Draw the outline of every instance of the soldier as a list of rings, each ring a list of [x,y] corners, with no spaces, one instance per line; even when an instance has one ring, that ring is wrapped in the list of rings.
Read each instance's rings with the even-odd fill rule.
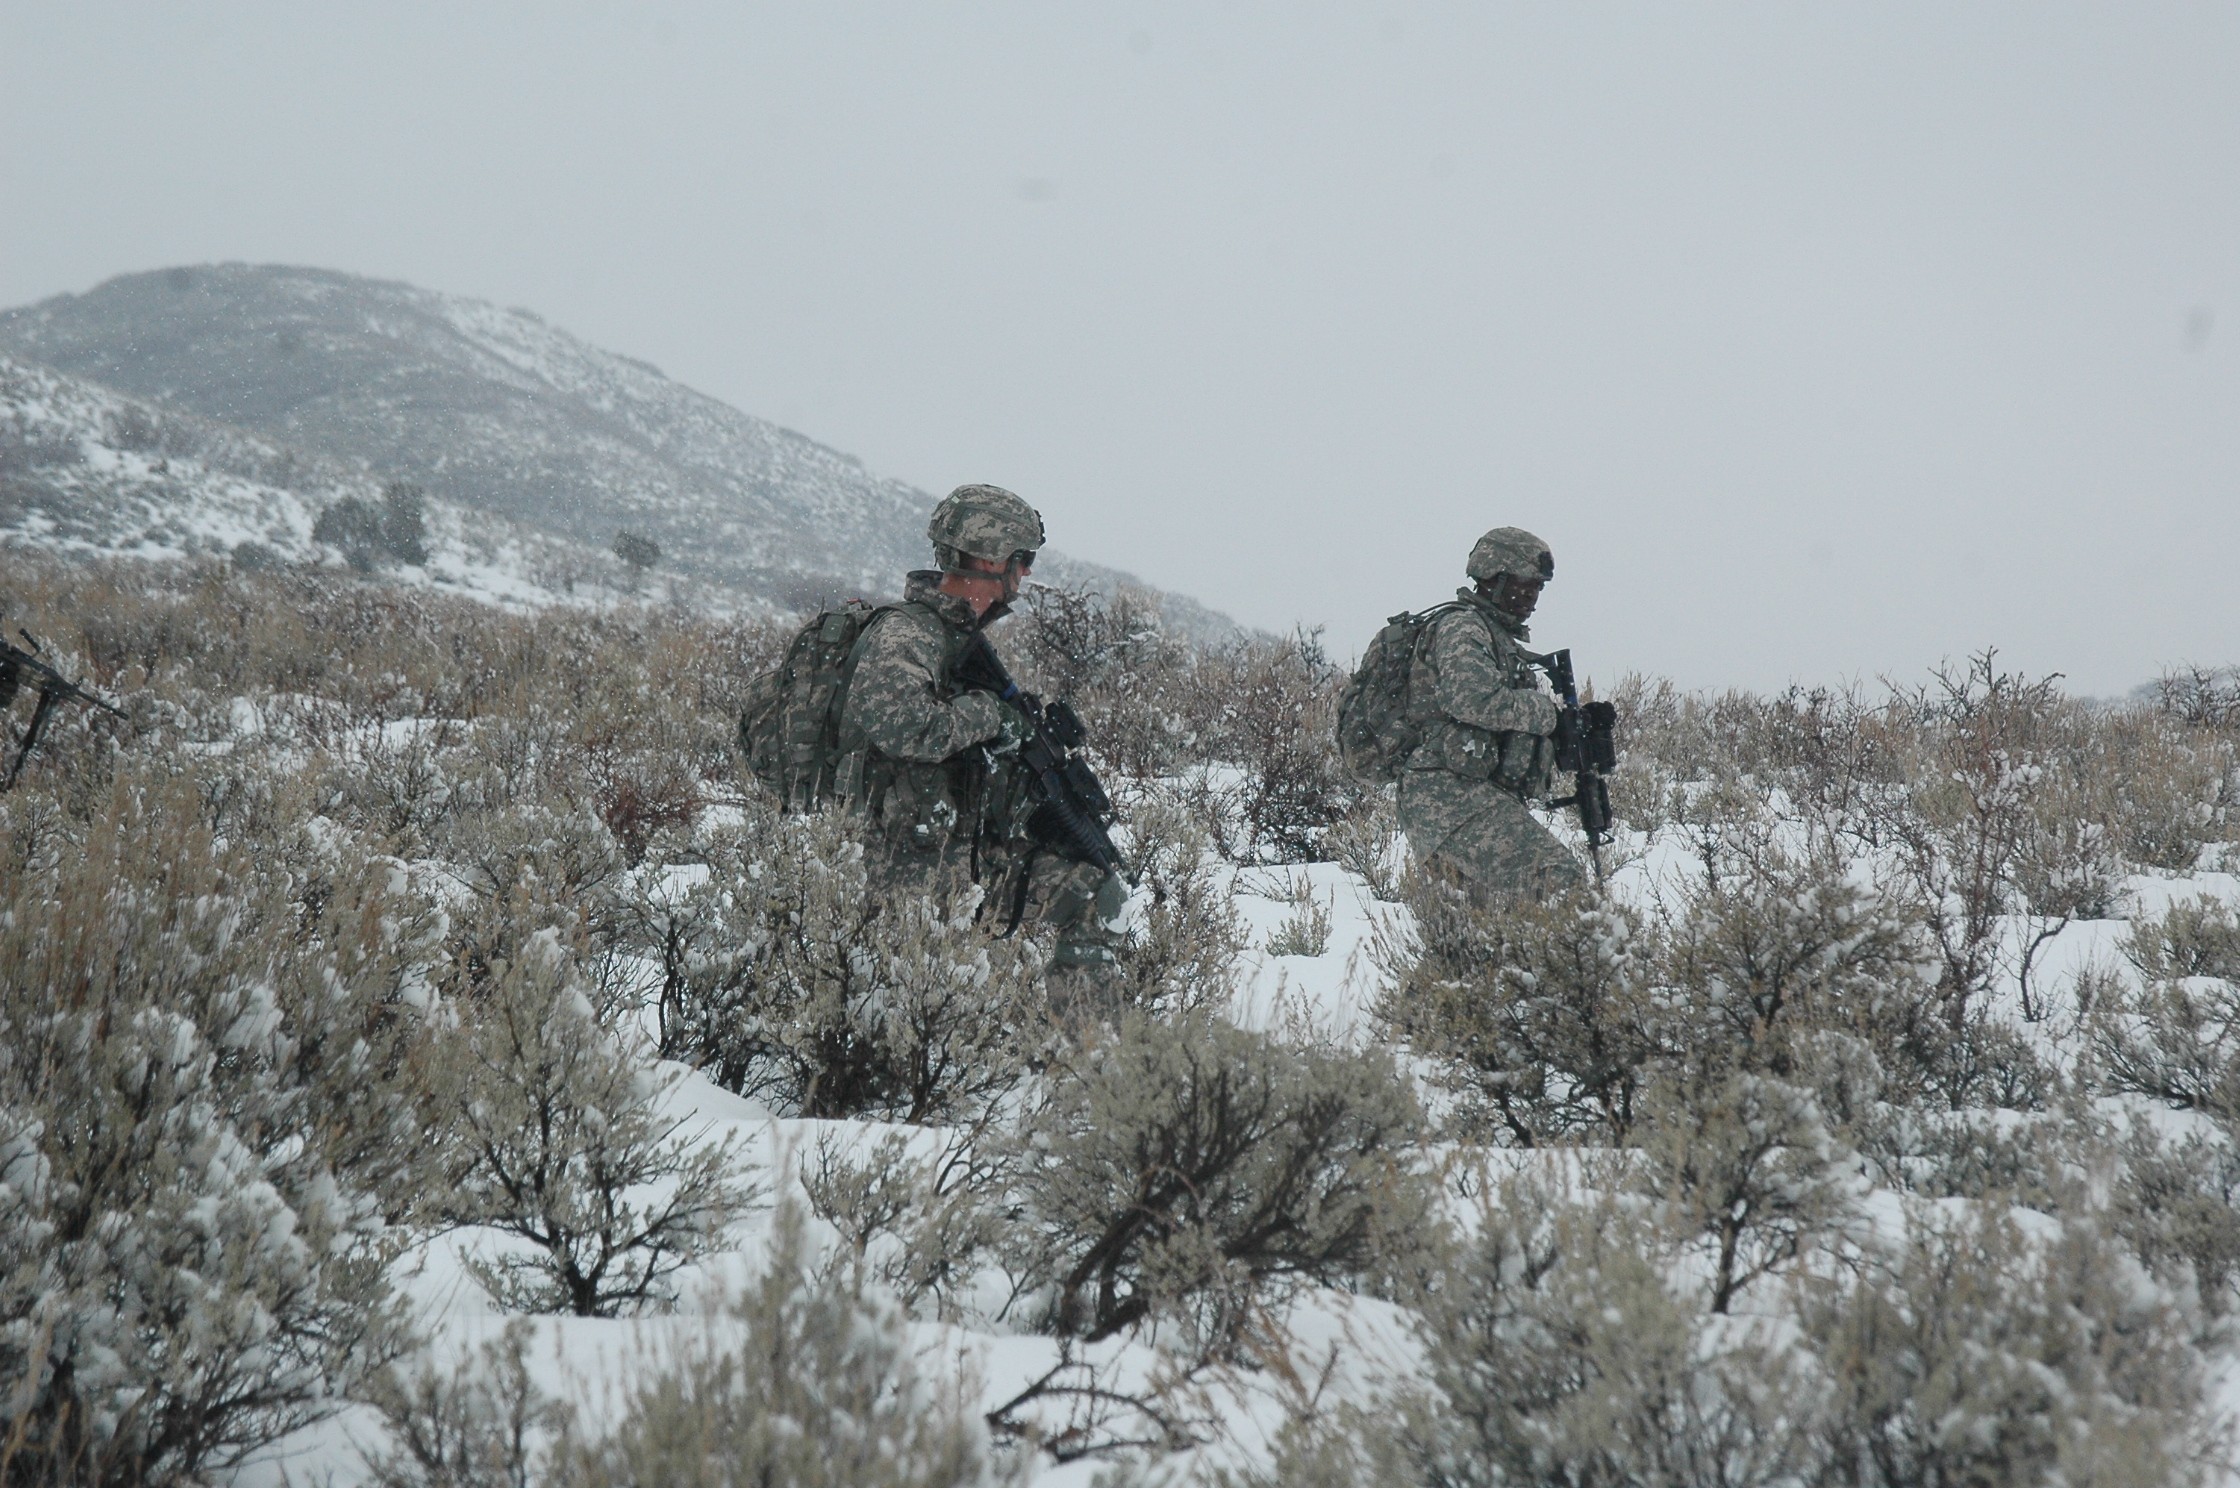
[[[1471,550],[1466,570],[1475,587],[1457,590],[1460,604],[1434,617],[1409,674],[1409,711],[1425,720],[1423,741],[1401,771],[1397,801],[1399,819],[1418,858],[1448,865],[1482,895],[1545,898],[1586,883],[1580,863],[1530,814],[1526,802],[1546,799],[1553,776],[1557,705],[1526,660],[1527,622],[1555,568],[1551,551],[1541,539],[1519,528],[1503,527],[1486,533]]]
[[[1010,611],[1045,536],[1039,514],[1020,497],[993,485],[965,485],[940,502],[927,526],[938,568],[909,573],[903,603],[875,618],[859,640],[839,724],[835,796],[869,817],[889,871],[980,882],[990,891],[986,909],[1008,927],[1039,923],[1056,932],[1053,970],[1076,972],[1069,980],[1102,981],[1114,970],[1125,887],[1115,875],[1089,864],[1069,861],[1035,844],[1025,833],[1031,804],[1016,754],[1029,729],[1024,715],[989,692],[963,690],[954,678],[959,655],[974,635]]]

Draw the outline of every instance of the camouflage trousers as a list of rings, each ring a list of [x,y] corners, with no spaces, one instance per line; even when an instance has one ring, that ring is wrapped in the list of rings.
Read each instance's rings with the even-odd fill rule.
[[[886,883],[946,884],[958,886],[977,881],[985,893],[978,916],[983,925],[1000,932],[1016,924],[1022,933],[1048,931],[1053,937],[1052,971],[1079,969],[1095,980],[1117,972],[1117,955],[1124,938],[1121,923],[1128,890],[1118,876],[1091,865],[1069,861],[1049,852],[1021,849],[991,854],[984,843],[976,862],[968,843],[951,843],[935,854],[903,847],[887,852],[876,868]]]
[[[1519,797],[1488,781],[1468,780],[1441,769],[1404,771],[1398,790],[1397,815],[1418,861],[1441,863],[1459,874],[1475,893],[1491,898],[1548,899],[1586,884],[1587,877],[1577,859],[1540,824]]]

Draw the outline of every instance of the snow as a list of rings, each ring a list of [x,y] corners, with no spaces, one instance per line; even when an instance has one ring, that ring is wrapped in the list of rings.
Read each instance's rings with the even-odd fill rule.
[[[1308,1025],[1349,1040],[1369,1037],[1380,975],[1374,947],[1407,934],[1408,914],[1338,863],[1216,868],[1251,938],[1249,968],[1231,1015],[1246,1028],[1279,1029]],[[588,1426],[610,1419],[630,1385],[679,1340],[734,1326],[723,1304],[765,1264],[771,1240],[768,1206],[732,1228],[725,1249],[677,1276],[684,1299],[673,1313],[618,1319],[537,1318],[529,1360],[540,1386],[578,1406]],[[938,1152],[944,1133],[880,1122],[789,1119],[679,1063],[649,1061],[645,1078],[660,1091],[660,1114],[701,1147],[733,1143],[742,1169],[797,1191],[801,1161],[824,1141],[858,1152],[898,1133],[921,1156]],[[1285,1313],[1297,1376],[1318,1381],[1322,1403],[1371,1401],[1381,1381],[1406,1375],[1417,1357],[1406,1312],[1387,1303],[1310,1288]],[[493,1230],[465,1229],[425,1240],[398,1260],[395,1273],[434,1358],[464,1358],[499,1333],[507,1321],[469,1274],[467,1260],[523,1244]],[[473,528],[467,514],[438,506],[430,513],[436,557],[408,580],[524,607],[566,599],[533,576],[532,540]],[[932,1368],[973,1370],[985,1404],[998,1404],[1059,1360],[1059,1343],[985,1316],[961,1327],[914,1321],[909,1334]],[[344,1488],[365,1479],[361,1448],[380,1439],[379,1421],[354,1407],[268,1451],[233,1477],[246,1488],[319,1480]],[[1254,1461],[1297,1401],[1273,1372],[1223,1379],[1214,1392],[1222,1432],[1178,1469]],[[1609,850],[1614,893],[1646,908],[1690,878],[1698,864],[1682,831],[1622,833]],[[2034,979],[2058,1000],[2088,969],[2130,976],[2122,952],[2131,919],[2078,920],[2061,927],[2039,955]],[[279,1249],[295,1244],[295,1217],[266,1186],[242,1183],[243,1154],[215,1151],[202,1221],[215,1234],[230,1203],[264,1215],[259,1243]],[[2196,897],[2240,906],[2240,875],[2208,866],[2190,874],[2130,874],[2117,897],[2127,917],[2149,916]],[[261,738],[279,741],[323,704],[316,699],[279,696],[228,701],[213,751]],[[1492,1150],[1476,1155],[1488,1182],[1527,1172],[1583,1187],[1588,1153]],[[1861,1195],[1861,1223],[1889,1235],[1929,1214],[1965,1215],[1968,1201],[1906,1199],[1884,1188]],[[164,473],[138,453],[94,446],[83,464],[123,489],[181,475],[179,459]],[[345,753],[409,747],[440,724],[402,717],[344,736]],[[1153,1343],[1123,1337],[1094,1351],[1123,1376],[1147,1377],[1161,1361]],[[1277,954],[1274,945],[1308,906],[1327,917],[1327,939],[1318,954]],[[307,535],[311,510],[296,493],[213,475],[209,487],[258,501],[287,502]],[[2218,1408],[2240,1425],[2240,1357],[2227,1345],[2215,1358]],[[55,419],[72,391],[53,380],[15,405],[25,418]],[[1036,1461],[1031,1482],[1086,1486],[1101,1468],[1094,1461],[1060,1465]],[[245,1006],[224,1042],[247,1043],[271,1030],[271,1006]],[[2175,1132],[2198,1119],[2137,1103],[2109,1102],[2110,1113],[2140,1114]],[[704,863],[658,869],[665,891],[683,894],[710,874]],[[172,1022],[169,1058],[199,1058],[191,1023]],[[213,500],[206,534],[271,530],[226,522],[224,502]],[[703,831],[736,824],[742,813],[719,806],[703,820]],[[2018,1008],[2021,990],[2010,975],[1993,996],[1998,1006]],[[15,530],[20,539],[55,521],[36,511]],[[2011,946],[2033,930],[2019,917],[2002,925]],[[2021,1211],[2023,1229],[2050,1234],[2051,1220]],[[0,1175],[17,1177],[0,1146]]]
[[[1228,869],[1238,908],[1261,950],[1234,1014],[1246,1026],[1272,1027],[1303,1012],[1323,1028],[1364,1033],[1376,979],[1368,947],[1379,929],[1403,925],[1405,910],[1376,899],[1366,883],[1332,862],[1285,869]],[[668,1315],[610,1320],[537,1319],[531,1369],[542,1388],[575,1403],[589,1427],[611,1420],[627,1387],[675,1342],[730,1326],[719,1300],[753,1277],[767,1250],[767,1213],[737,1226],[730,1249],[683,1274],[685,1302]],[[1308,1291],[1286,1317],[1299,1376],[1314,1381],[1321,1404],[1371,1400],[1382,1382],[1406,1376],[1417,1356],[1406,1312],[1390,1304],[1328,1291]],[[734,1139],[749,1167],[796,1167],[823,1137],[858,1151],[896,1132],[926,1155],[938,1149],[942,1133],[875,1122],[782,1120],[761,1103],[723,1091],[686,1066],[661,1063],[653,1073],[668,1086],[661,1109],[703,1143]],[[423,1244],[399,1270],[435,1356],[445,1362],[465,1355],[497,1335],[504,1321],[464,1270],[465,1256],[516,1240],[468,1230]],[[969,1368],[981,1382],[980,1399],[991,1408],[1058,1362],[1060,1345],[1049,1337],[918,1322],[909,1331],[924,1359],[945,1370]],[[1223,1435],[1175,1465],[1187,1473],[1258,1459],[1297,1401],[1275,1376],[1238,1376],[1214,1390]],[[356,1447],[379,1437],[379,1424],[355,1408],[293,1440],[235,1477],[243,1488],[325,1479],[342,1488],[361,1480]],[[2040,972],[2049,986],[2115,959],[2126,921],[2077,922],[2063,930]],[[2127,883],[2129,902],[2154,908],[2204,893],[2240,904],[2240,879],[2214,873],[2189,876],[2140,876]],[[1263,948],[1307,892],[1330,911],[1330,940],[1321,955],[1266,955]],[[1970,1206],[1960,1199],[1925,1202],[1874,1189],[1862,1196],[1861,1222],[1892,1235],[1935,1212],[1961,1218]],[[1495,1150],[1480,1155],[1489,1178],[1534,1170],[1578,1184],[1585,1153]],[[1622,892],[1641,897],[1685,866],[1683,846],[1660,840],[1637,852],[1618,878]],[[1091,1352],[1124,1379],[1156,1369],[1158,1353],[1140,1341],[1115,1340]],[[1037,1460],[1027,1480],[1051,1488],[1085,1488],[1103,1468],[1095,1460],[1059,1465]],[[2227,1353],[2217,1359],[2216,1400],[2240,1422],[2240,1360]],[[2054,1222],[2024,1211],[2025,1232],[2053,1233]]]

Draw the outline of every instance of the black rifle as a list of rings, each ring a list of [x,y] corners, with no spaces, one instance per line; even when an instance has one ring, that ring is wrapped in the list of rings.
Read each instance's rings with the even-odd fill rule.
[[[1114,810],[1107,793],[1079,749],[1085,738],[1084,727],[1069,704],[1061,700],[1047,704],[1012,681],[983,632],[975,632],[954,669],[957,681],[968,689],[990,692],[1019,711],[1032,726],[1018,753],[1028,775],[1030,798],[1034,803],[1027,830],[1035,842],[1068,859],[1095,865],[1134,884],[1136,879],[1108,833]]]
[[[24,651],[0,633],[0,710],[6,710],[28,677],[37,688],[37,705],[4,779],[0,779],[0,792],[12,788],[30,752],[35,747],[57,702],[75,702],[97,707],[124,718],[123,711],[76,686],[36,654],[42,648],[36,638],[20,627],[18,633],[31,649]]]
[[[1615,707],[1610,702],[1579,702],[1570,651],[1564,648],[1539,657],[1528,654],[1528,660],[1544,669],[1561,700],[1554,741],[1556,769],[1574,776],[1574,794],[1549,802],[1554,807],[1574,806],[1587,836],[1598,882],[1602,876],[1600,849],[1612,823],[1606,777],[1616,766]]]

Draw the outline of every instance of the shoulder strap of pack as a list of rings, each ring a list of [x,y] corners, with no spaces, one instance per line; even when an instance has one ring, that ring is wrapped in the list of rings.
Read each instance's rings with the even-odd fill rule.
[[[1472,611],[1473,607],[1460,600],[1448,600],[1411,615],[1396,618],[1411,620],[1417,633],[1417,641],[1419,645],[1427,639],[1436,621],[1451,613]]]
[[[844,705],[846,693],[858,664],[867,639],[875,624],[884,616],[910,606],[907,600],[872,607],[861,623],[839,668],[831,710],[833,717],[837,719]]]

